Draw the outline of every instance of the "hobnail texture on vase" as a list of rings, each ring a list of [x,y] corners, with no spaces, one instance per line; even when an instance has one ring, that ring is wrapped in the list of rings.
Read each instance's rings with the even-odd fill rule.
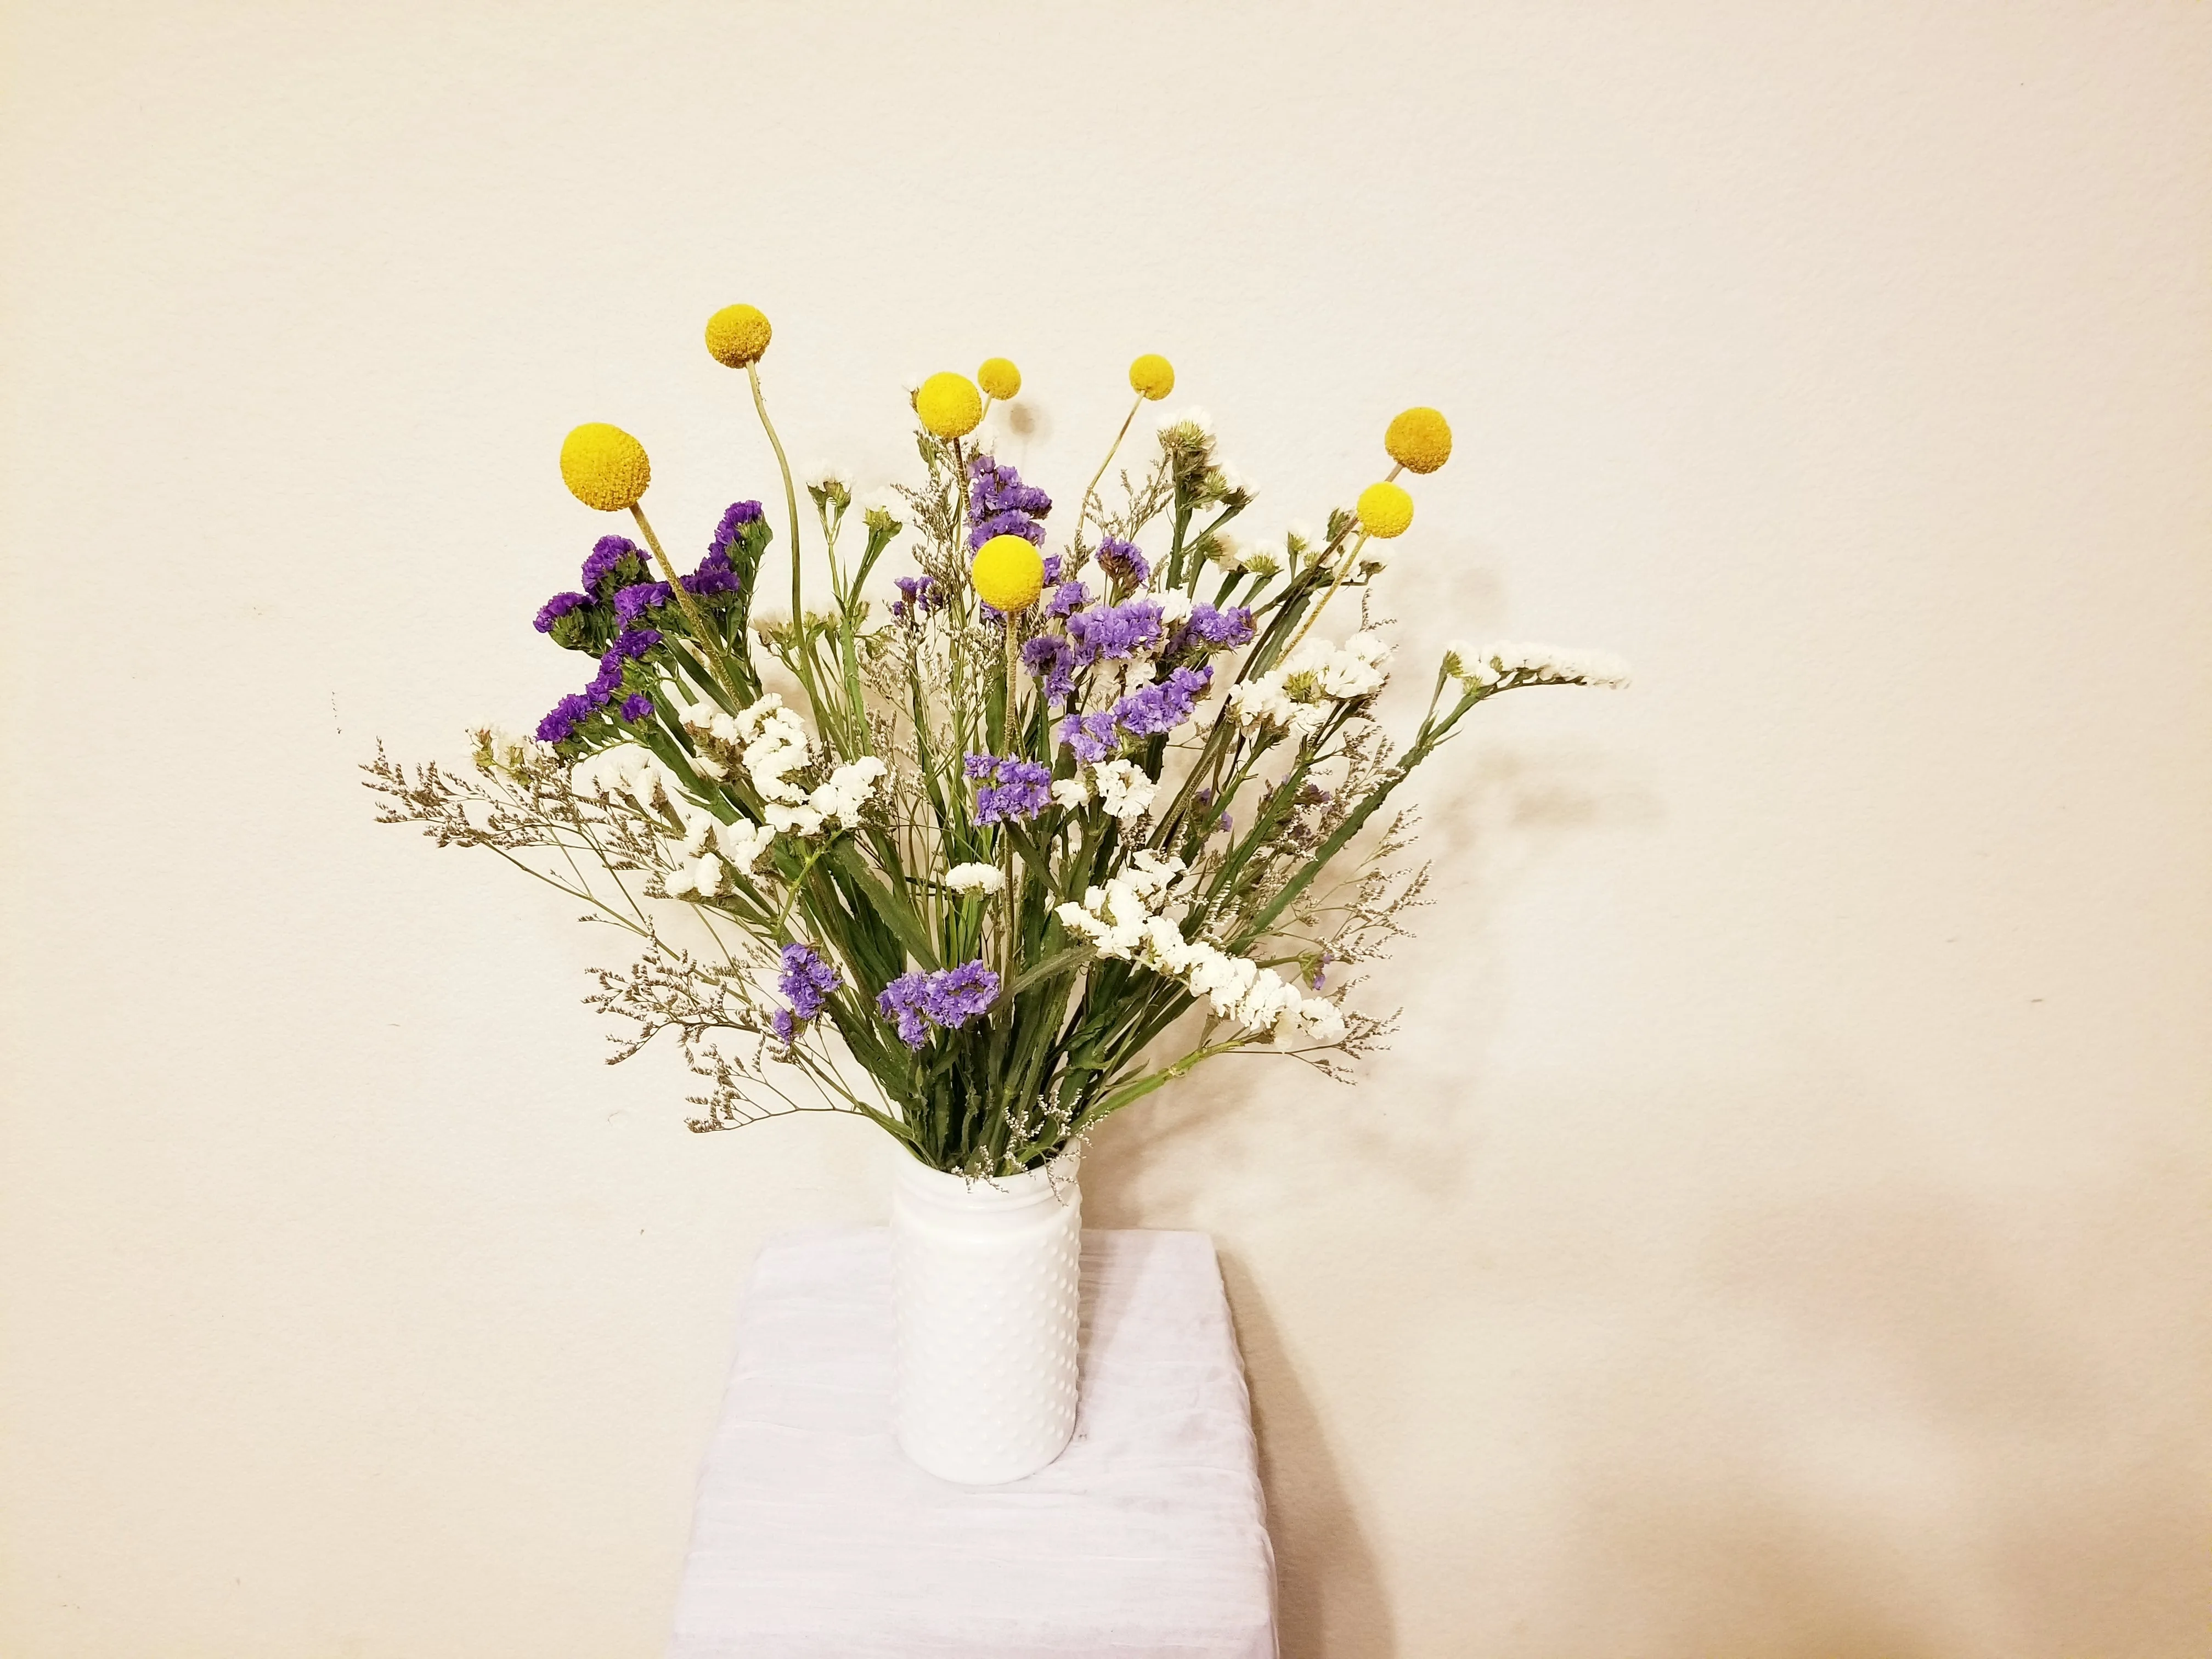
[[[892,1231],[896,1351],[894,1426],[898,1443],[915,1463],[941,1478],[973,1486],[1000,1484],[1032,1474],[1054,1461],[1071,1438],[1077,1411],[1081,1202],[1071,1168],[976,1182],[911,1164],[902,1166],[894,1195]]]

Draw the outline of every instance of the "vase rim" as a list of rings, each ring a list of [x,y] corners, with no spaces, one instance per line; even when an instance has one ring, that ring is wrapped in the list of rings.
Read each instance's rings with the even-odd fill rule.
[[[1017,1207],[1057,1196],[1060,1187],[1073,1184],[1078,1177],[1081,1151],[1079,1145],[1068,1147],[1045,1164],[1015,1175],[973,1179],[963,1174],[937,1170],[907,1158],[900,1161],[896,1180],[913,1192],[937,1202],[980,1209]]]

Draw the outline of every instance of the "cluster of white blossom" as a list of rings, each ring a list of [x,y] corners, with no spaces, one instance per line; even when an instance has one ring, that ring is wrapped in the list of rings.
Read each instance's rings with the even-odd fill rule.
[[[653,751],[636,743],[625,743],[603,749],[578,762],[570,771],[569,786],[574,793],[603,799],[617,794],[627,794],[649,812],[664,803],[681,812],[687,802],[678,780]]]
[[[570,787],[577,793],[605,799],[616,794],[627,795],[649,812],[665,805],[684,826],[681,837],[664,837],[670,869],[663,877],[663,890],[669,896],[713,896],[726,889],[729,878],[724,862],[740,875],[750,875],[775,837],[772,828],[743,820],[726,823],[691,799],[672,772],[641,744],[621,744],[599,751],[578,763],[570,773]]]
[[[526,777],[546,769],[554,763],[555,752],[551,746],[526,733],[516,732],[500,725],[477,728],[471,734],[475,741],[477,766]]]
[[[1095,793],[1109,815],[1127,823],[1142,818],[1150,809],[1159,786],[1133,762],[1121,757],[1080,765],[1073,776],[1052,781],[1049,793],[1055,803],[1070,811],[1079,811],[1088,804]]]
[[[1372,630],[1354,634],[1340,648],[1320,639],[1304,642],[1277,668],[1231,689],[1230,711],[1241,726],[1277,728],[1302,741],[1317,731],[1328,715],[1331,703],[1366,696],[1382,688],[1390,646]]]
[[[1631,675],[1627,663],[1607,653],[1534,643],[1494,643],[1477,649],[1463,641],[1453,641],[1446,647],[1443,666],[1447,673],[1472,685],[1490,686],[1510,678],[1522,684],[1578,684],[1616,689],[1627,685]]]
[[[1206,1000],[1216,1014],[1250,1031],[1267,1032],[1277,1040],[1304,1034],[1324,1043],[1341,1041],[1346,1030],[1340,1010],[1327,998],[1305,996],[1276,971],[1200,940],[1184,940],[1168,900],[1174,883],[1186,870],[1182,860],[1142,849],[1117,877],[1088,890],[1083,902],[1060,904],[1055,913],[1066,930],[1091,942],[1102,957],[1134,962],[1181,982]]]
[[[779,694],[767,693],[735,715],[705,704],[684,704],[677,713],[686,730],[738,751],[750,781],[763,799],[768,829],[813,836],[824,828],[855,826],[877,782],[889,769],[882,760],[870,756],[836,768],[823,783],[810,791],[793,777],[817,758],[799,716],[784,705]],[[724,776],[727,769],[710,756],[702,756],[708,776]]]
[[[1006,884],[1003,873],[996,867],[988,863],[969,862],[952,866],[944,877],[945,884],[953,891],[965,895],[981,894],[994,895],[1003,890]]]

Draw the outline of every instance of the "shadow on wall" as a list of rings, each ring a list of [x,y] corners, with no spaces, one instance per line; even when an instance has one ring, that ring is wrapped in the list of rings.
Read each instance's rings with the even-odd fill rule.
[[[1249,1382],[1278,1571],[1280,1635],[1285,1659],[1391,1659],[1401,1642],[1380,1565],[1327,1430],[1262,1291],[1265,1273],[1297,1272],[1237,1218],[1299,1214],[1317,1236],[1357,1238],[1379,1204],[1443,1227],[1467,1213],[1487,1135],[1476,1087],[1501,1000],[1492,915],[1528,872],[1590,830],[1647,824],[1657,816],[1653,799],[1604,751],[1550,745],[1540,753],[1492,743],[1456,775],[1441,768],[1432,775],[1417,856],[1450,873],[1431,894],[1437,906],[1352,1005],[1378,1012],[1405,1000],[1404,1038],[1355,1068],[1365,1076],[1357,1091],[1315,1077],[1285,1058],[1227,1056],[1131,1110],[1094,1144],[1085,1168],[1085,1213],[1093,1226],[1204,1226],[1214,1232]],[[1379,1312],[1353,1270],[1340,1294],[1358,1298],[1360,1341],[1376,1354],[1415,1341],[1431,1312],[1424,1297]],[[1162,1055],[1188,1046],[1196,1021],[1162,1042]],[[1249,1261],[1239,1243],[1248,1235],[1267,1259]],[[1306,1345],[1342,1334],[1306,1330]]]
[[[1224,1252],[1219,1258],[1250,1390],[1277,1573],[1278,1620],[1285,1659],[1319,1659],[1328,1650],[1324,1632],[1358,1631],[1358,1652],[1382,1656],[1395,1651],[1393,1624],[1376,1553],[1364,1536],[1312,1400],[1300,1382],[1260,1291],[1241,1261]]]

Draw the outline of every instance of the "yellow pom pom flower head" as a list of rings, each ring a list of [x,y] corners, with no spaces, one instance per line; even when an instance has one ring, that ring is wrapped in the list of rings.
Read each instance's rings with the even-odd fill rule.
[[[1017,396],[1022,385],[1022,377],[1017,366],[1010,360],[1001,357],[994,357],[984,362],[978,369],[976,379],[984,394],[995,401],[1006,401]]]
[[[1130,366],[1129,380],[1132,388],[1148,400],[1158,401],[1165,398],[1172,392],[1175,382],[1174,369],[1167,359],[1157,354],[1146,354],[1136,358]]]
[[[764,354],[772,337],[772,327],[763,312],[750,305],[738,304],[718,310],[706,324],[705,338],[709,353],[720,362],[730,368],[743,368],[757,362]]]
[[[1043,558],[1036,546],[1022,537],[1006,533],[988,539],[976,553],[970,567],[971,585],[981,599],[1003,613],[1014,614],[1036,601],[1044,584]]]
[[[635,506],[650,483],[650,463],[641,443],[621,428],[602,422],[580,425],[569,433],[562,445],[560,461],[562,479],[572,494],[586,506],[603,512],[616,512]]]
[[[947,372],[933,374],[925,380],[916,394],[915,405],[924,428],[940,439],[958,438],[974,430],[982,417],[981,397],[975,384],[958,374]]]
[[[1390,421],[1385,433],[1385,449],[1393,459],[1410,471],[1425,475],[1437,471],[1450,458],[1453,434],[1445,418],[1437,409],[1413,406],[1401,412]]]
[[[1408,492],[1392,483],[1382,482],[1369,485],[1358,498],[1357,508],[1359,523],[1367,534],[1378,538],[1389,539],[1402,534],[1413,521],[1414,504]]]

